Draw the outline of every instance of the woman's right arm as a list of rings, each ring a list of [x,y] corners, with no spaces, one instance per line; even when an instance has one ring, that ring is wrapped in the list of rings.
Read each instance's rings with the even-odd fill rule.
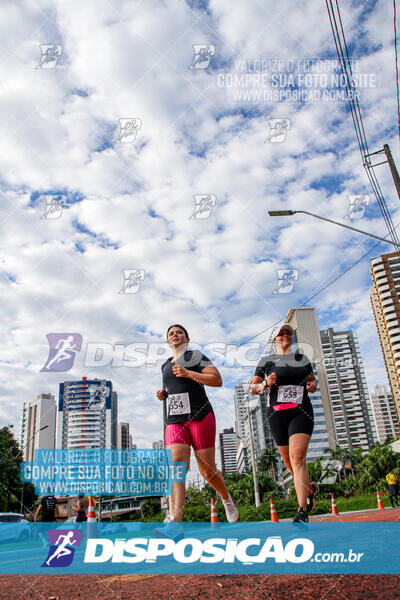
[[[252,381],[251,390],[251,394],[254,395],[261,394],[264,390],[266,386],[266,380],[259,376],[254,376]]]
[[[166,400],[167,396],[168,398],[168,393],[166,389],[165,390],[164,375],[163,369],[164,365],[163,364],[161,368],[162,382],[162,389],[157,390],[156,395],[159,400],[162,401]]]
[[[261,357],[257,365],[253,378],[251,386],[251,395],[255,395],[263,393],[266,386],[265,377],[266,357]]]
[[[253,395],[260,394],[264,391],[265,387],[270,387],[277,382],[277,375],[275,372],[271,372],[265,379],[260,376],[254,375],[251,388],[251,392]]]

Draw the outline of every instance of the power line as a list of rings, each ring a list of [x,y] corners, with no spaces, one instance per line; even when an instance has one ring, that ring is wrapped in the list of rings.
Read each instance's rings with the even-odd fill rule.
[[[400,110],[399,87],[399,79],[398,64],[397,41],[396,15],[396,0],[393,0],[394,18],[394,39],[395,57],[396,79],[397,103],[398,122],[398,126],[399,142],[400,140]]]
[[[327,284],[302,303],[298,308],[300,308],[304,306],[324,291],[331,285],[352,269],[352,268],[358,264],[376,248],[381,242],[380,241],[375,244],[365,253],[358,259],[337,276]],[[241,343],[237,345],[235,349],[240,347],[248,343],[262,334],[272,329],[278,325],[283,319],[285,316],[284,314],[280,319],[265,329],[259,332],[250,338]],[[400,223],[394,228],[396,229],[399,227]],[[388,238],[388,235],[384,236]]]
[[[399,241],[394,231],[393,224],[389,213],[372,164],[370,158],[363,120],[358,100],[358,96],[351,67],[351,63],[339,8],[338,0],[336,0],[336,4],[337,20],[336,18],[332,0],[326,0],[330,21],[340,65],[345,82],[348,101],[355,129],[363,164],[366,171],[383,216],[393,241],[398,244]],[[340,25],[340,33],[338,27],[338,21]],[[399,244],[396,249],[400,251]]]
[[[336,13],[333,4],[333,0],[326,0],[327,9],[340,66],[345,83],[346,92],[349,106],[363,163],[365,169],[390,235],[391,239],[396,245],[397,251],[400,252],[400,242],[397,235],[381,189],[370,158],[363,120],[358,100],[357,90],[354,82],[354,78],[338,2],[338,0],[335,0],[336,8]]]

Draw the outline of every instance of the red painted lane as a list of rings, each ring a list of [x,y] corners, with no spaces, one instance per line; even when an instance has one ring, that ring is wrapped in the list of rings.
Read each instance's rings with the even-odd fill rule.
[[[340,514],[337,516],[329,515],[331,516],[322,516],[318,515],[314,517],[310,516],[310,521],[315,522],[328,522],[332,521],[347,522],[389,522],[391,521],[396,522],[400,521],[400,508],[386,508],[383,510],[378,510],[355,513]]]

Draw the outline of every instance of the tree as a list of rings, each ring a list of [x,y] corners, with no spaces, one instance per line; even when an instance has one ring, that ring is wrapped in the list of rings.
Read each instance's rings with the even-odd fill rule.
[[[278,461],[277,452],[277,448],[269,446],[265,448],[262,453],[258,461],[257,469],[260,473],[260,471],[264,471],[268,473],[272,476]]]
[[[335,449],[327,448],[324,450],[324,454],[328,454],[331,461],[335,461],[338,463],[335,470],[336,470],[339,481],[342,479],[343,465],[345,458],[345,450],[337,445]],[[335,467],[332,466],[331,469]]]
[[[278,495],[275,492],[277,487],[274,479],[271,478],[268,473],[261,471],[258,474],[258,483],[261,502],[269,499],[273,495]],[[254,484],[253,486],[253,502],[254,500]]]
[[[146,498],[143,502],[141,506],[141,512],[143,521],[150,520],[156,515],[161,512],[161,508],[159,502],[153,498]]]
[[[383,490],[386,486],[386,482],[385,478],[387,474],[391,469],[395,468],[398,463],[398,458],[395,454],[390,446],[385,446],[375,445],[363,458],[358,470],[359,474],[359,480],[360,488],[364,491],[373,491],[377,489]]]
[[[189,501],[186,500],[183,511],[183,521],[201,522],[210,520],[210,509],[211,497],[215,497],[215,492],[211,487],[209,490],[206,485],[200,490],[191,486],[186,490]]]
[[[11,430],[13,426],[12,425],[0,428],[0,510],[5,512],[10,511],[15,511],[19,509],[18,502],[21,492],[20,469],[20,465],[22,461],[21,454],[17,441],[15,439]]]
[[[346,450],[345,455],[345,460],[347,464],[350,463],[351,465],[351,471],[354,478],[355,475],[355,471],[358,465],[362,462],[363,458],[363,452],[362,448],[358,447],[351,450],[350,449]]]
[[[314,461],[307,463],[307,468],[309,473],[310,481],[312,481],[319,482],[322,478],[323,473],[322,460],[323,459],[319,458]]]

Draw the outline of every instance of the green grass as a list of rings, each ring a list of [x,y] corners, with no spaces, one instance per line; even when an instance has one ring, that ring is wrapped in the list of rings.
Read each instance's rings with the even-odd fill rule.
[[[336,505],[338,509],[339,513],[342,512],[378,508],[377,497],[373,494],[366,494],[364,495],[356,495],[355,497],[345,498],[339,498],[335,499]],[[380,493],[380,495],[384,507],[387,508],[391,507],[388,495]]]
[[[335,502],[339,513],[344,512],[371,509],[378,509],[377,497],[373,494],[365,494],[347,498],[343,497],[335,497]],[[277,499],[274,503],[279,518],[286,518],[292,516],[294,516],[297,504],[296,502]],[[314,511],[313,509],[312,515],[324,514],[331,513],[332,508],[331,499],[330,497],[318,497]],[[391,505],[387,494],[381,494],[381,499],[384,507],[388,509]]]
[[[335,502],[339,513],[351,511],[371,509],[378,509],[377,498],[374,494],[357,495],[349,498],[339,497],[335,497]],[[269,501],[265,501],[256,509],[254,505],[248,506],[239,506],[240,521],[266,521],[270,520],[270,508]],[[293,500],[288,500],[280,498],[275,498],[274,504],[279,519],[290,518],[294,516],[297,510],[297,501]],[[323,496],[318,498],[315,508],[311,515],[331,514],[332,506],[330,497]],[[381,494],[382,501],[385,508],[392,507],[387,494]],[[221,510],[220,520],[225,520]]]

